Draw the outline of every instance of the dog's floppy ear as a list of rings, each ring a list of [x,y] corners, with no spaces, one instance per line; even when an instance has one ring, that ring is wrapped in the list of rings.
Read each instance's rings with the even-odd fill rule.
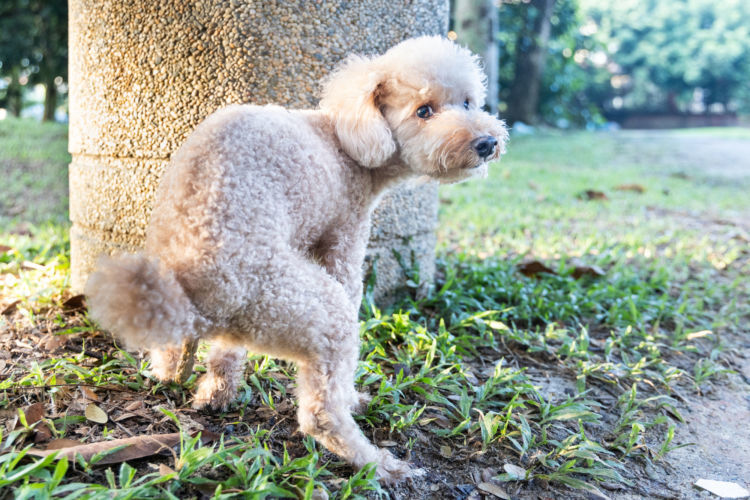
[[[385,78],[384,74],[375,68],[371,59],[358,56],[350,56],[330,76],[324,87],[320,108],[328,113],[333,117],[336,133],[345,152],[361,165],[370,168],[380,167],[395,152],[396,145],[390,129],[378,106],[378,95]]]

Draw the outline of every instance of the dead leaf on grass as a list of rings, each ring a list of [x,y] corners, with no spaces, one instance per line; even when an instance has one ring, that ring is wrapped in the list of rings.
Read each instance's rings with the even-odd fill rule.
[[[522,480],[526,479],[526,470],[523,468],[514,464],[506,463],[503,467],[506,473],[510,476],[517,480]]]
[[[99,407],[93,403],[89,403],[86,407],[84,413],[87,419],[90,421],[101,424],[106,424],[108,420],[108,415]]]
[[[3,254],[8,252],[13,249],[12,248],[12,247],[5,245],[0,245],[0,254]]]
[[[15,300],[3,308],[1,313],[0,314],[5,315],[9,315],[13,313],[17,308],[18,304],[20,304],[21,300]]]
[[[142,400],[135,400],[125,406],[123,409],[124,410],[128,412],[131,412],[136,410],[142,408],[144,404]]]
[[[120,422],[127,419],[140,416],[144,416],[136,413],[130,412],[125,412],[115,418],[111,419],[115,422]]]
[[[159,474],[162,476],[173,475],[177,476],[177,472],[166,464],[159,464],[158,468]]]
[[[631,191],[636,192],[640,194],[644,193],[646,191],[645,187],[639,184],[622,184],[615,187],[614,190],[625,191]]]
[[[42,423],[35,428],[33,438],[34,443],[38,443],[37,444],[49,441],[52,436],[52,433],[47,425],[45,425]]]
[[[536,277],[539,273],[544,273],[556,275],[557,273],[553,270],[541,262],[536,260],[528,261],[522,263],[518,266],[518,270],[523,274],[528,277]]]
[[[101,400],[99,396],[90,388],[89,387],[81,386],[80,389],[84,397],[89,400],[96,402],[100,402]]]
[[[591,189],[587,189],[577,194],[577,198],[590,201],[593,200],[608,200],[608,198],[604,192],[596,190]]]
[[[86,308],[85,296],[83,294],[79,294],[71,297],[66,300],[62,303],[62,307],[65,314],[71,314],[82,310]]]
[[[33,236],[33,234],[29,227],[28,223],[23,222],[17,225],[8,232],[10,234],[14,234],[24,236]]]
[[[59,439],[53,440],[46,445],[46,450],[51,451],[80,445],[83,444],[79,441],[63,438]]]
[[[27,407],[24,411],[26,418],[27,424],[31,425],[41,420],[44,416],[46,411],[44,403],[39,402],[31,405]]]
[[[180,442],[180,433],[171,433],[169,434],[139,436],[131,438],[119,439],[94,443],[82,444],[53,450],[49,449],[45,450],[31,449],[28,453],[33,456],[44,457],[59,451],[57,458],[65,457],[73,460],[79,453],[87,462],[96,454],[113,450],[119,447],[123,447],[101,459],[97,464],[113,464],[154,455],[160,452],[170,450]]]
[[[696,487],[706,490],[722,498],[744,498],[750,496],[750,491],[735,483],[715,480],[700,479],[694,483]]]
[[[52,352],[63,346],[67,342],[67,338],[63,336],[52,334],[54,333],[49,333],[39,340],[39,346],[44,350]]]
[[[692,332],[687,334],[686,337],[687,340],[695,340],[693,339],[701,338],[706,336],[713,335],[713,332],[710,330],[699,330],[701,331]]]
[[[604,276],[606,272],[599,267],[595,265],[588,266],[583,265],[579,266],[576,266],[571,276],[575,279],[579,279],[584,276],[599,277]]]
[[[495,484],[488,482],[482,482],[477,485],[478,489],[485,493],[490,494],[498,498],[501,498],[506,500],[510,500],[511,497],[508,494],[503,488]]]
[[[35,263],[31,261],[24,261],[21,265],[21,269],[26,270],[44,270],[45,266]]]

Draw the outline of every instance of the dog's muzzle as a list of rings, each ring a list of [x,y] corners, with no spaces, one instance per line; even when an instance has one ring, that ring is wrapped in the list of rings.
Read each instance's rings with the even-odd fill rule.
[[[491,136],[485,136],[473,140],[471,144],[478,156],[484,160],[492,156],[498,143],[497,139]]]

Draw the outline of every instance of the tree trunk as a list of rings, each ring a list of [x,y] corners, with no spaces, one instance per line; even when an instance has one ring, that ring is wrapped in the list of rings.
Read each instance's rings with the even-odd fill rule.
[[[529,5],[527,29],[523,30],[518,34],[515,59],[515,74],[509,97],[507,119],[510,124],[520,121],[530,124],[536,123],[537,119],[540,85],[546,61],[546,52],[550,36],[551,26],[550,22],[555,0],[531,0]]]
[[[498,76],[499,54],[496,38],[496,33],[498,29],[498,15],[494,0],[455,0],[453,12],[455,30],[458,36],[457,41],[467,47],[473,52],[480,56],[487,76],[487,91],[486,106],[490,112],[494,114],[498,112]]]
[[[8,108],[11,114],[16,117],[20,117],[22,106],[22,93],[23,89],[19,81],[19,70],[15,68],[11,70],[11,79],[8,85],[7,92],[7,98]]]
[[[55,113],[57,105],[57,89],[53,77],[49,77],[45,83],[45,96],[43,117],[43,121],[55,121]]]

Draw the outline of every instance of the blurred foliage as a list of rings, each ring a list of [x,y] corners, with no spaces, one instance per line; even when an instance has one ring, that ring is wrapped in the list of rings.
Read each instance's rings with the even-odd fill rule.
[[[615,74],[626,75],[620,90],[626,108],[666,111],[687,111],[691,101],[699,112],[703,105],[721,104],[720,109],[750,111],[750,87],[747,82],[750,75],[750,3],[746,0],[727,0],[720,2],[700,0],[586,0],[585,11],[598,30],[596,36],[607,50],[608,59],[616,65]]]
[[[550,21],[550,36],[546,51],[545,69],[541,77],[539,104],[539,113],[544,122],[563,127],[571,125],[581,126],[603,122],[595,97],[605,93],[609,78],[607,72],[590,64],[578,64],[573,57],[580,50],[594,51],[602,45],[595,37],[583,35],[579,29],[583,22],[583,17],[577,0],[556,0]],[[505,0],[499,8],[499,31],[497,37],[500,48],[500,100],[507,103],[515,75],[515,58],[524,56],[526,39],[517,35],[528,30],[538,13],[533,5],[523,1]]]
[[[750,6],[748,0],[727,0],[721,3],[709,0],[556,0],[550,22],[550,32],[539,93],[538,116],[545,123],[558,127],[577,126],[595,127],[603,122],[602,114],[615,111],[628,112],[750,112]],[[516,79],[517,57],[530,57],[524,44],[530,43],[527,35],[539,12],[531,0],[504,0],[499,3],[499,31],[496,38],[500,48],[499,69],[501,113],[507,110],[511,89]]]
[[[48,87],[46,99],[50,100],[49,106],[54,108],[57,100],[57,88],[62,82],[67,81],[67,2],[58,0],[1,0],[0,5],[0,107],[8,107],[13,114],[19,114],[22,106],[22,98],[27,85],[40,83]]]

